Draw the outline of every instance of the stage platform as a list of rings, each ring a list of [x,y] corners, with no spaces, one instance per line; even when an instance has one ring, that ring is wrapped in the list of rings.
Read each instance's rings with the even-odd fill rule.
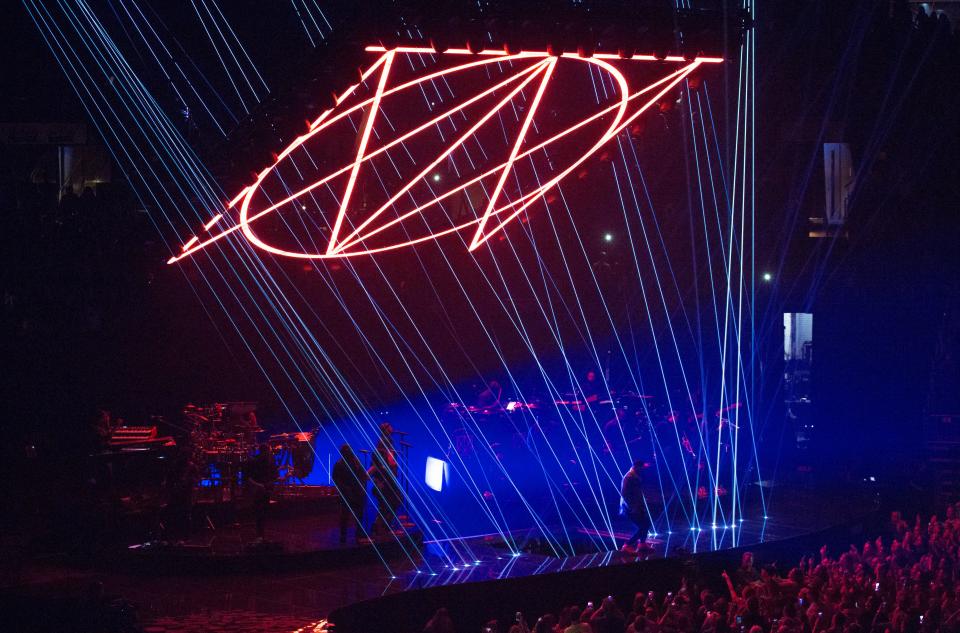
[[[457,599],[452,592],[467,591],[473,582],[506,587],[551,582],[570,573],[597,578],[632,575],[634,568],[655,570],[665,578],[683,561],[697,560],[732,551],[734,533],[741,548],[753,548],[817,533],[870,512],[873,500],[863,492],[830,494],[801,488],[777,490],[773,506],[777,512],[765,520],[743,520],[735,529],[680,529],[653,538],[651,549],[639,555],[608,552],[562,557],[552,556],[533,531],[517,531],[511,536],[524,547],[514,555],[496,535],[476,535],[461,542],[393,542],[375,549],[369,545],[340,545],[336,504],[323,503],[307,514],[278,511],[267,524],[265,545],[256,542],[253,522],[241,516],[238,524],[198,532],[182,546],[126,549],[119,557],[100,557],[91,567],[52,562],[29,569],[34,584],[100,582],[108,593],[120,595],[135,605],[142,620],[165,628],[157,630],[187,630],[173,625],[206,617],[219,621],[256,622],[257,631],[290,631],[291,622],[313,623],[334,613],[354,613],[369,601],[390,599],[413,603],[439,592],[442,600]],[[618,538],[629,534],[629,525],[620,519],[614,526]],[[597,534],[573,534],[569,537],[595,538]],[[435,597],[420,606],[436,605]]]
[[[374,544],[368,541],[359,543],[352,538],[344,543],[340,543],[338,507],[334,505],[322,512],[271,517],[266,524],[264,538],[257,538],[255,525],[250,517],[241,515],[235,522],[206,526],[183,540],[134,543],[127,546],[126,550],[117,553],[116,565],[133,573],[210,575],[255,572],[274,572],[338,568],[369,562],[378,562],[402,556],[404,551],[421,550],[422,540],[419,531],[412,529],[406,533],[398,531],[395,537],[383,536]]]
[[[662,518],[650,540],[651,547],[636,555],[615,551],[632,534],[633,526],[625,517],[612,516],[612,530],[558,525],[547,526],[548,538],[542,528],[520,527],[507,534],[509,546],[501,533],[466,534],[456,539],[426,540],[417,527],[402,517],[408,529],[377,537],[375,545],[365,538],[358,540],[350,529],[346,543],[339,542],[339,500],[333,488],[325,486],[294,486],[272,501],[263,539],[257,537],[250,508],[242,503],[195,506],[191,534],[181,539],[137,539],[118,551],[114,562],[123,570],[163,574],[189,573],[203,575],[265,571],[272,572],[343,568],[370,562],[379,563],[388,579],[381,591],[394,591],[404,578],[413,587],[464,582],[473,580],[524,576],[576,568],[700,553],[788,538],[827,527],[848,512],[824,501],[824,496],[799,487],[777,492],[790,496],[792,509],[766,518],[759,507],[750,513],[754,518],[738,519],[734,525],[689,525],[682,517]]]

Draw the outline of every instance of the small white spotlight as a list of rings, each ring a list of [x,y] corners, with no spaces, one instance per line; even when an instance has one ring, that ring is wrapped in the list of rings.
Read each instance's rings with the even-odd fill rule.
[[[768,272],[764,272],[762,276],[763,281],[766,282],[771,282],[773,278],[772,274]]]
[[[441,179],[441,177],[439,173],[434,173],[432,176],[432,180],[435,182],[439,182]]]
[[[613,234],[611,233],[605,233],[603,237],[604,241],[609,243],[613,241]]]

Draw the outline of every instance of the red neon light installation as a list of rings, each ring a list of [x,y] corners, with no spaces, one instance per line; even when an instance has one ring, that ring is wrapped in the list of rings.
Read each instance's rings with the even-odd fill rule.
[[[383,57],[383,67],[376,91],[371,103],[370,110],[365,117],[361,139],[357,151],[356,159],[352,165],[345,193],[343,195],[340,209],[335,222],[327,251],[327,256],[334,252],[338,235],[347,210],[360,166],[363,161],[367,145],[384,91],[390,68],[395,55],[394,51],[387,51]],[[253,236],[249,231],[249,224],[245,223],[243,228],[249,239]]]
[[[470,245],[469,249],[474,250],[489,237],[489,233],[485,238],[484,229],[488,220],[494,212],[495,206],[506,179],[510,174],[511,167],[516,160],[544,92],[557,60],[551,58],[548,63],[547,69],[544,73],[540,85],[524,119],[519,133],[512,147],[510,156],[502,168],[500,176],[483,215],[480,220],[478,227]]]
[[[179,261],[238,231],[257,248],[281,256],[306,259],[325,259],[366,255],[398,249],[460,232],[472,232],[467,249],[475,250],[506,226],[701,65],[724,61],[718,58],[699,58],[689,61],[674,56],[660,62],[650,55],[634,55],[626,60],[615,54],[597,53],[590,58],[568,53],[558,58],[543,52],[523,52],[511,55],[501,50],[485,50],[475,54],[465,49],[452,49],[439,53],[430,48],[406,47],[391,49],[371,45],[367,51],[381,54],[361,75],[361,80],[336,97],[334,106],[310,124],[308,132],[296,139],[247,187],[225,205],[227,211],[240,206],[233,216],[234,223],[218,232],[211,232],[227,215],[220,211],[203,225],[205,236],[193,235],[168,263]],[[329,190],[338,200],[325,248],[316,252],[271,244],[256,233],[253,224],[295,202],[305,210],[315,194]],[[350,124],[357,135],[349,162],[292,190],[285,186],[282,197],[262,195],[267,178],[278,177],[281,166],[294,159],[293,152],[333,128]],[[600,73],[615,89],[611,104],[548,133],[541,129],[549,126],[542,112],[548,93],[558,100],[557,69],[571,64]],[[386,192],[386,200],[371,209],[357,201],[358,176],[378,161],[394,161],[393,154],[428,130],[455,129],[438,153],[416,169],[417,173]],[[477,133],[498,122],[503,127],[504,112],[511,112],[519,124],[508,144],[508,152],[496,163],[479,166],[479,174],[459,179],[444,179],[444,192],[429,190],[431,198],[422,201],[424,185],[432,171],[456,152],[477,152]],[[500,76],[461,101],[445,104],[429,102],[430,118],[407,131],[399,130],[383,111],[384,101],[415,92],[443,96],[437,86],[469,72],[484,72],[490,78],[495,68]],[[597,138],[565,165],[552,170],[550,178],[519,190],[521,166],[560,147],[562,142],[588,131],[598,126]],[[426,235],[411,235],[403,226],[413,218],[438,209],[457,195],[464,196],[481,189],[487,198],[476,216],[438,227],[428,225]],[[424,74],[405,81],[392,81],[395,68],[409,55],[421,60],[426,55],[471,57],[469,61],[431,71],[424,64]],[[651,62],[651,68],[667,68],[668,74],[638,90],[631,88],[624,73],[612,64],[617,61],[629,63]],[[401,228],[405,237],[382,244],[375,243]],[[359,86],[375,84],[372,95],[360,99]],[[508,181],[515,182],[510,194],[504,188]],[[488,110],[474,112],[486,102]],[[530,133],[534,128],[543,140]]]
[[[383,205],[351,233],[345,241],[349,242],[351,238],[357,237],[364,228],[391,206],[418,181],[437,166],[443,159],[447,157],[509,102],[528,84],[529,84],[537,73],[541,72],[545,63],[547,70],[541,83],[541,88],[544,84],[552,66],[551,60],[545,60],[533,67],[536,72],[526,78],[497,103],[496,107],[488,111],[453,143],[423,169],[416,177],[411,179]],[[333,250],[334,254],[346,246]],[[491,201],[495,200],[495,196]]]

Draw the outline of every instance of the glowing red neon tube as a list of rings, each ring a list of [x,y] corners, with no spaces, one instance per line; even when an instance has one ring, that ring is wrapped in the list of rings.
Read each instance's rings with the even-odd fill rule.
[[[397,85],[390,86],[391,70],[397,54],[471,55],[467,49],[450,49],[441,53],[427,47],[404,47],[388,50],[380,46],[366,49],[382,54],[362,74],[360,83],[353,85],[336,98],[336,105],[317,118],[306,132],[282,151],[273,164],[260,172],[254,184],[246,187],[225,206],[228,210],[240,203],[238,223],[204,239],[194,235],[168,263],[185,258],[239,229],[253,245],[272,253],[286,257],[319,259],[367,255],[410,246],[464,230],[474,230],[468,250],[475,250],[564,178],[702,64],[723,62],[720,58],[699,58],[640,90],[630,93],[626,78],[610,61],[653,61],[654,56],[634,55],[627,60],[616,54],[598,53],[590,57],[567,53],[560,58],[544,52],[524,52],[513,55],[499,49],[476,52],[472,61],[432,72]],[[404,142],[505,87],[510,91],[422,169],[394,192],[388,192],[388,199],[346,235],[342,236],[360,171],[373,158]],[[399,199],[456,149],[474,136],[487,122],[539,75],[536,93],[530,101],[504,161],[458,184],[388,221],[372,225],[388,209],[398,204]],[[376,148],[371,147],[373,127],[384,99],[429,81],[495,63],[512,72],[505,79]],[[251,209],[252,200],[270,175],[290,153],[335,123],[356,112],[364,113],[352,162],[273,204],[258,210]],[[620,93],[615,102],[532,147],[522,149],[525,140],[549,91],[558,62],[566,64],[593,64],[612,78]],[[255,234],[250,224],[343,174],[348,174],[325,252],[311,253],[292,251],[266,243]],[[383,246],[362,248],[361,243],[488,177],[497,178],[481,216],[449,228],[431,231],[428,235]],[[521,193],[518,199],[504,204],[498,204],[504,186],[518,161],[559,141],[568,135],[605,116],[612,119],[595,143],[548,181]],[[375,76],[379,72],[373,95],[345,109],[339,106],[364,82]],[[218,213],[202,227],[208,233],[223,217]],[[640,106],[628,113],[629,104],[650,93]],[[507,66],[526,59],[535,62],[519,69]],[[683,62],[683,57],[670,56],[660,63]]]

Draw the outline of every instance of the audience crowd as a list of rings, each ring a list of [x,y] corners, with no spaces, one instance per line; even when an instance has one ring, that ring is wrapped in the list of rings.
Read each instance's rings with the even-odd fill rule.
[[[794,567],[782,571],[775,566],[756,567],[752,553],[744,553],[739,568],[723,572],[720,579],[688,578],[674,591],[664,595],[640,590],[629,603],[619,602],[611,596],[592,602],[568,606],[530,622],[523,612],[517,612],[513,622],[504,623],[493,620],[484,625],[483,633],[912,633],[960,630],[960,503],[947,508],[944,520],[934,516],[925,522],[919,515],[912,524],[896,513],[892,514],[891,537],[879,537],[832,557],[825,545],[816,556],[803,556]],[[456,629],[448,611],[441,608],[425,626],[425,633],[453,633]]]

